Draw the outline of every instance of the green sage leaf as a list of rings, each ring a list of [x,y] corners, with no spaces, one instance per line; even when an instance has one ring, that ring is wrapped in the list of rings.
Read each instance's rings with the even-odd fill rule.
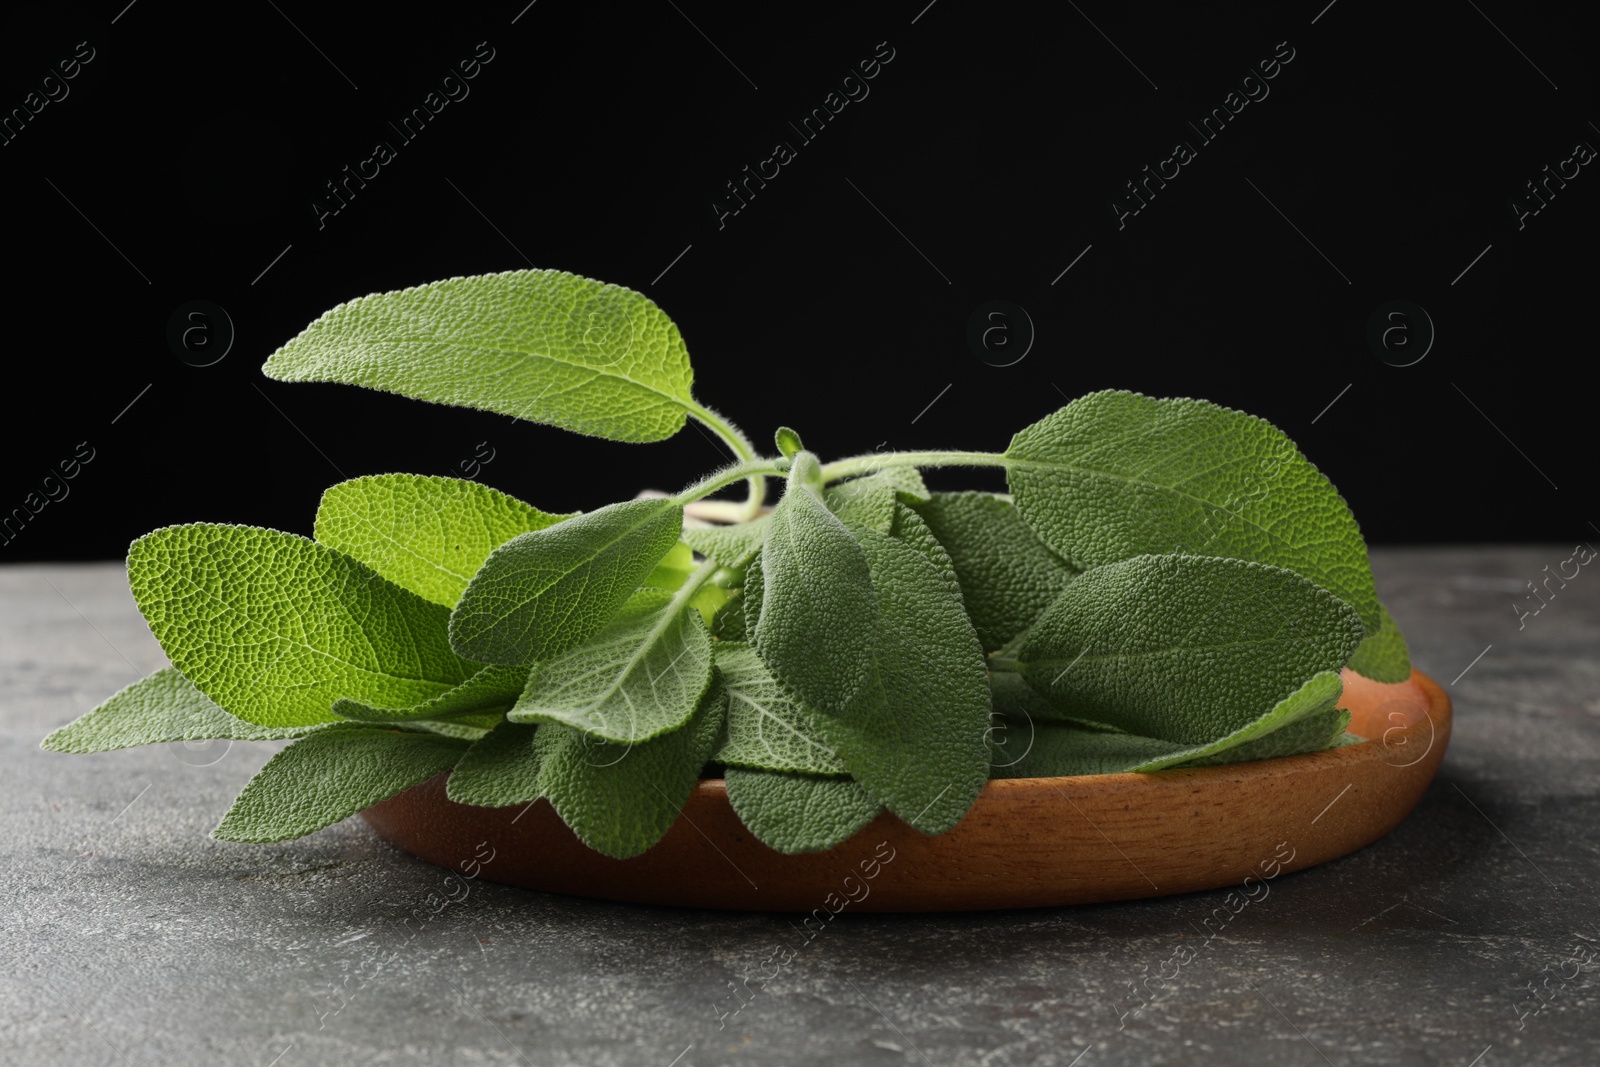
[[[448,610],[388,581],[351,557],[306,538],[254,527],[198,524],[159,529],[132,543],[127,561],[133,597],[174,666],[210,699],[237,717],[265,726],[294,726],[335,720],[331,705],[342,696],[379,706],[402,707],[428,700],[460,684],[477,668],[453,654],[445,637]]]
[[[468,717],[509,710],[525,687],[528,675],[528,668],[491,665],[482,668],[460,684],[429,700],[403,708],[390,709],[346,698],[334,701],[333,713],[347,719],[380,723]]]
[[[494,550],[467,588],[449,621],[450,643],[464,657],[486,663],[530,665],[581,644],[605,626],[679,540],[683,507],[668,498],[620,502],[514,538]]]
[[[588,847],[618,859],[639,855],[657,842],[680,816],[682,806],[699,779],[699,773],[713,751],[722,727],[725,699],[719,689],[713,685],[688,722],[672,731],[632,745],[601,741],[581,731],[560,724],[541,724],[534,735],[541,789],[563,821]]]
[[[795,854],[825,850],[848,840],[873,820],[884,808],[851,778],[832,778],[729,767],[725,779],[729,802],[742,822],[759,841],[782,854]]]
[[[1380,603],[1380,625],[1376,632],[1369,633],[1348,663],[1349,669],[1376,682],[1397,683],[1408,681],[1412,671],[1407,644],[1403,635],[1386,607]]]
[[[534,739],[537,726],[531,723],[520,723],[507,720],[479,739],[460,757],[446,782],[447,797],[458,803],[487,807],[497,807],[529,803],[541,797],[538,754]]]
[[[1041,541],[1010,502],[992,494],[976,492],[934,493],[929,501],[914,507],[950,558],[963,600],[985,651],[995,651],[1020,634],[1051,605],[1077,574]]]
[[[862,526],[888,534],[894,518],[896,501],[902,496],[915,501],[924,501],[931,495],[915,467],[894,467],[835,484],[825,489],[823,498],[827,506],[848,526]]]
[[[1224,738],[1249,725],[1321,672],[1338,671],[1361,641],[1363,629],[1354,608],[1323,588],[1286,569],[1246,561],[1182,555],[1143,556],[1089,570],[1078,576],[1033,626],[1022,643],[1017,661],[1028,683],[1072,710],[1073,715],[1138,735],[1189,745],[1201,745]]]
[[[965,815],[989,775],[985,736],[989,724],[990,700],[982,649],[967,617],[938,572],[913,546],[870,529],[856,533],[870,568],[870,582],[876,601],[868,681],[842,711],[809,703],[824,739],[868,793],[916,829],[929,834],[945,832]]]
[[[1349,712],[1334,706],[1342,692],[1337,672],[1321,672],[1258,719],[1225,738],[1196,746],[1115,731],[1098,730],[1074,723],[1009,720],[1004,728],[1004,746],[998,746],[993,776],[999,778],[1076,776],[1238,763],[1318,751],[1336,744],[1349,720]]]
[[[818,466],[815,456],[805,451],[795,459],[784,496],[775,507],[760,558],[761,597],[752,626],[747,614],[747,628],[759,653],[778,678],[815,710],[837,711],[847,706],[866,684],[872,662],[876,605],[867,559],[855,537],[826,506],[807,480],[815,477]]]
[[[678,328],[651,300],[632,290],[553,270],[520,270],[496,274],[453,278],[408,289],[365,296],[329,310],[271,356],[262,369],[268,377],[285,381],[329,381],[362,386],[438,403],[477,408],[617,441],[641,442],[665,439],[680,430],[692,405],[692,367]]]
[[[684,528],[682,537],[695,551],[719,564],[732,570],[741,570],[760,552],[770,521],[769,516],[763,516],[750,522],[704,528]]]
[[[547,514],[499,491],[468,481],[452,478],[399,474],[356,478],[333,486],[324,492],[315,520],[315,539],[368,565],[389,580],[449,609],[455,606],[473,576],[495,548],[521,534],[542,529],[571,516]]]
[[[424,732],[399,732],[351,723],[332,725],[302,738],[275,755],[246,785],[211,836],[221,840],[254,843],[282,841],[315,832],[450,769],[466,748],[467,743]]]
[[[847,774],[844,763],[823,740],[813,714],[780,684],[751,646],[723,641],[715,646],[714,657],[721,683],[728,696],[725,732],[713,760],[732,767],[826,775]]]
[[[165,742],[217,740],[272,740],[296,737],[321,728],[321,724],[268,728],[237,718],[212,702],[175,668],[164,668],[114,694],[99,706],[44,738],[40,746],[47,750],[71,753],[92,753]]]
[[[711,639],[700,614],[689,606],[688,598],[645,589],[620,613],[613,623],[586,643],[535,665],[525,688],[508,716],[512,721],[561,723],[601,739],[635,744],[678,728],[692,715],[712,680]]]
[[[1302,455],[1287,436],[1263,419],[1195,399],[1158,399],[1125,391],[1103,391],[1082,397],[1016,434],[1007,450],[1009,483],[1022,516],[1048,546],[1081,569],[1147,554],[1182,553],[1243,559],[1288,568],[1334,593],[1355,607],[1367,628],[1377,630],[1379,611],[1365,545],[1350,510],[1327,478]]]

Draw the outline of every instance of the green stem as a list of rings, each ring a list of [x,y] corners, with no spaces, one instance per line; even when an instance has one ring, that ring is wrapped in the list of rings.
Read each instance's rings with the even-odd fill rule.
[[[822,465],[822,474],[825,482],[830,483],[846,478],[895,467],[944,467],[948,466],[1009,467],[1013,461],[1002,453],[927,451],[923,452],[890,452],[865,454]]]
[[[788,469],[788,461],[779,459],[753,459],[723,468],[687,488],[672,499],[681,504],[686,504],[709,495],[730,484],[746,478],[754,484],[762,483],[766,475],[782,477]],[[761,498],[752,489],[752,497],[759,509]]]
[[[691,400],[685,406],[689,414],[719,436],[741,462],[747,464],[759,458],[759,453],[746,436],[731,422],[712,410]],[[743,521],[748,521],[756,517],[765,499],[765,474],[752,474],[749,478],[748,496],[745,504]]]

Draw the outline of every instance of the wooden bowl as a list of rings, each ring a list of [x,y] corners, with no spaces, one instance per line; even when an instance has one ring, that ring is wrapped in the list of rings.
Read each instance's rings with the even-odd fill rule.
[[[465,874],[533,889],[635,903],[729,909],[814,912],[820,921],[848,906],[857,911],[928,911],[1034,907],[1141,898],[1246,884],[1344,856],[1386,835],[1415,806],[1441,764],[1452,728],[1450,699],[1432,679],[1418,672],[1399,685],[1381,685],[1346,673],[1346,706],[1352,710],[1351,731],[1373,740],[1317,753],[1234,765],[1150,773],[989,781],[963,821],[944,835],[925,837],[889,813],[882,814],[848,842],[823,852],[786,857],[754,839],[732,811],[722,779],[701,780],[684,805],[682,815],[660,842],[639,857],[616,861],[584,847],[543,799],[528,806],[489,809],[460,805],[446,799],[445,774],[367,809],[362,815],[382,837],[424,860]]]

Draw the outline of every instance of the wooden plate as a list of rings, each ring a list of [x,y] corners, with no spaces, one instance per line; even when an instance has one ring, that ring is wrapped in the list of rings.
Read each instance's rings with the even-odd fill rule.
[[[443,774],[362,813],[379,835],[418,857],[460,873],[539,890],[647,904],[733,909],[815,912],[821,918],[840,911],[931,911],[1049,906],[1148,897],[1262,881],[1346,855],[1388,834],[1415,805],[1441,765],[1452,727],[1450,699],[1432,679],[1418,672],[1399,685],[1380,685],[1347,673],[1344,705],[1352,710],[1351,732],[1374,740],[1312,754],[1227,766],[1151,773],[990,781],[962,823],[943,835],[927,837],[885,812],[849,841],[828,851],[785,857],[755,840],[734,814],[721,779],[702,780],[685,803],[681,817],[658,844],[633,860],[613,860],[583,846],[543,800],[528,806],[491,809],[460,805],[446,799]]]

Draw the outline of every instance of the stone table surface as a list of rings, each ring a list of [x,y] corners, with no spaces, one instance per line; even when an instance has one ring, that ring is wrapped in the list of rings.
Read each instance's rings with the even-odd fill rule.
[[[1388,549],[1373,552],[1379,588],[1411,642],[1415,664],[1444,684],[1456,705],[1455,735],[1439,778],[1393,834],[1345,859],[1281,878],[1208,944],[1196,925],[1227,897],[1225,890],[1118,904],[980,914],[840,915],[776,976],[735,1000],[730,985],[800,939],[787,916],[636,907],[535,893],[481,882],[419,929],[400,925],[441,883],[441,872],[387,845],[356,818],[304,839],[267,847],[215,843],[206,834],[274,745],[161,746],[83,757],[40,751],[40,737],[166,661],[133,606],[119,565],[0,567],[0,901],[0,1061],[12,1064],[493,1064],[666,1066],[876,1064],[1099,1067],[1115,1064],[1449,1065],[1457,1067],[1600,1064],[1600,839],[1600,577],[1583,570],[1536,615],[1519,619],[1511,605],[1573,552],[1570,547]],[[1162,965],[1183,945],[1195,955],[1176,977]]]

